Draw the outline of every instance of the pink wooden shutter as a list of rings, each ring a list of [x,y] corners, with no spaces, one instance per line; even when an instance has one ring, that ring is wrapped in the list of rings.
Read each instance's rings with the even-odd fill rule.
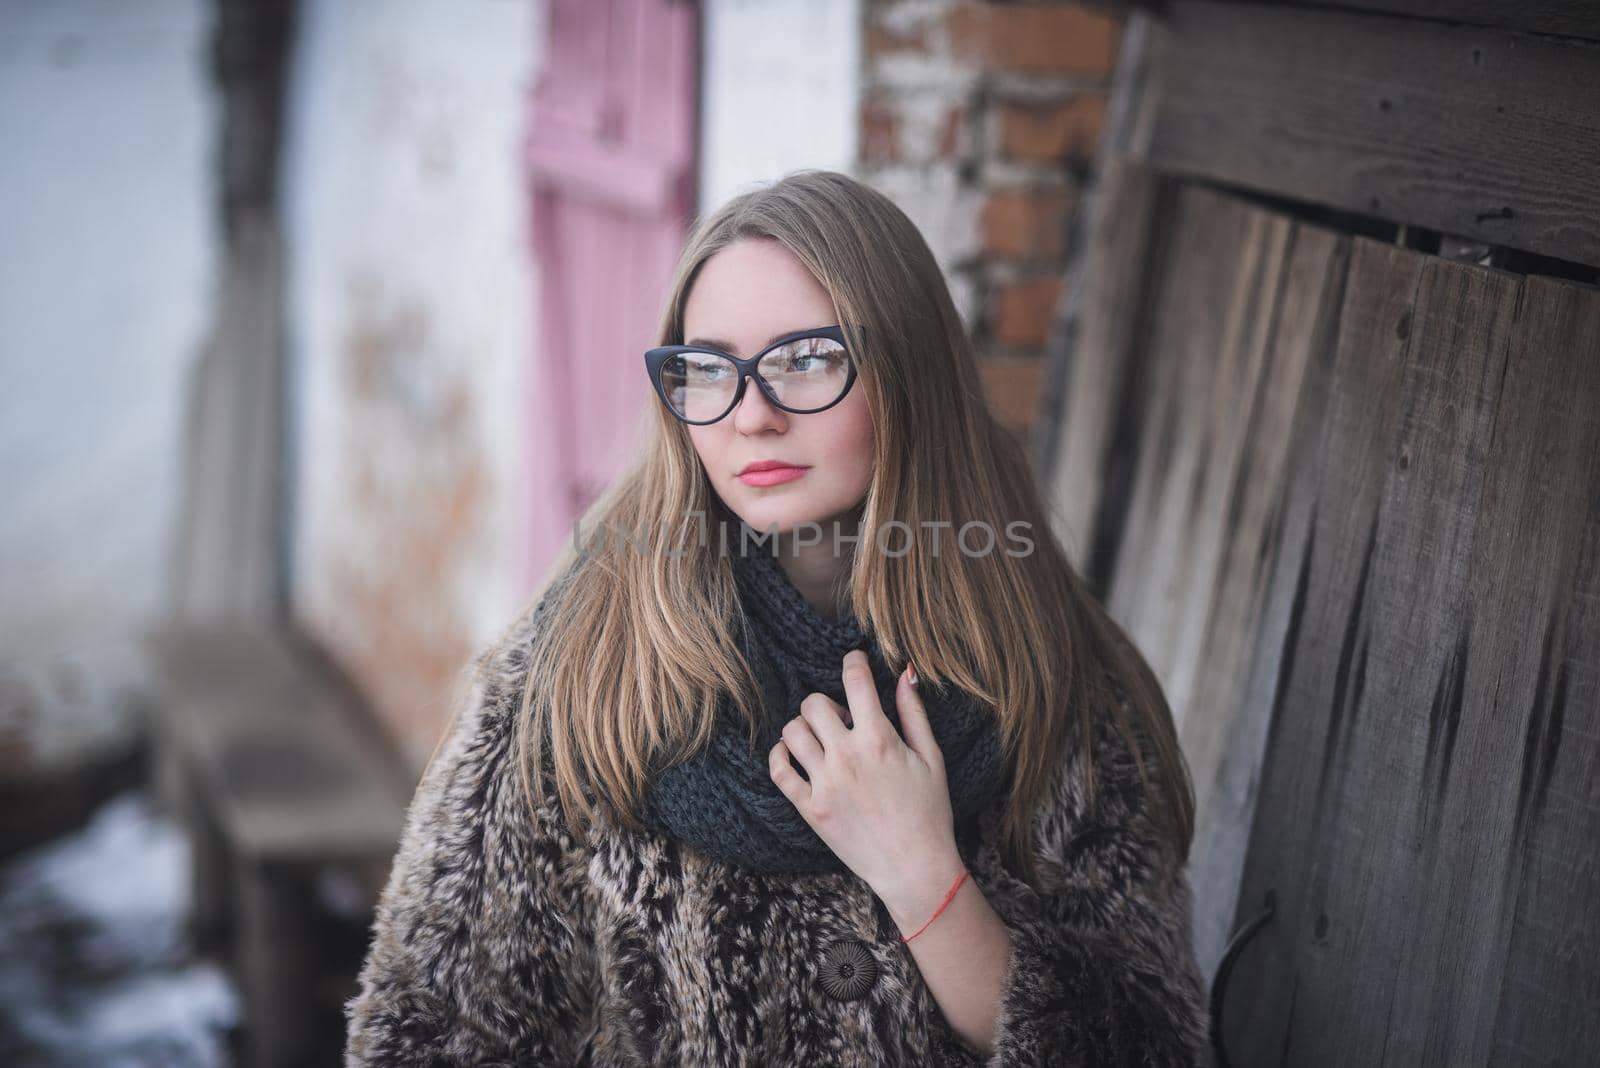
[[[550,0],[545,62],[533,89],[525,159],[531,196],[531,239],[538,270],[539,321],[526,410],[531,471],[523,562],[525,586],[537,580],[572,534],[574,520],[621,467],[642,406],[653,397],[644,375],[642,351],[653,342],[663,299],[694,204],[698,42],[696,5],[668,0]]]

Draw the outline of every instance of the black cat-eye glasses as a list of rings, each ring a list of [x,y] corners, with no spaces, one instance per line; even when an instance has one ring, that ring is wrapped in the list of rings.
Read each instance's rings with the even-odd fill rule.
[[[842,401],[856,379],[856,371],[839,325],[795,331],[774,339],[767,348],[744,360],[705,345],[671,345],[648,349],[644,355],[651,383],[670,412],[684,423],[703,425],[718,422],[737,406],[743,395],[747,378],[753,377],[764,396],[776,407],[798,415],[823,411]]]

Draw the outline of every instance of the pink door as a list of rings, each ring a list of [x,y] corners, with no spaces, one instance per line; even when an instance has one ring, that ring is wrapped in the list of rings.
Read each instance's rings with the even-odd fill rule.
[[[532,243],[537,272],[539,319],[527,407],[531,478],[524,545],[524,586],[536,582],[572,535],[575,519],[622,466],[643,405],[654,398],[644,375],[642,353],[653,342],[670,273],[681,249],[694,204],[698,47],[697,5],[669,0],[549,0],[544,67],[532,89],[525,159],[531,196]]]

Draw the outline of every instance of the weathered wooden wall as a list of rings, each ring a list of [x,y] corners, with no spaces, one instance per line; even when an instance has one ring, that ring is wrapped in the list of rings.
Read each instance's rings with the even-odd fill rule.
[[[1315,452],[1295,458],[1306,516],[1289,624],[1282,636],[1260,792],[1239,904],[1246,914],[1273,889],[1282,910],[1242,964],[1230,996],[1235,1051],[1248,1063],[1580,1063],[1600,1042],[1600,647],[1600,290],[1564,281],[1512,275],[1356,239],[1334,348],[1327,406]]]
[[[1360,52],[1363,34],[1400,31],[1422,51],[1465,42],[1464,30],[1361,14],[1278,9],[1264,22],[1258,5],[1178,3],[1167,18],[1131,30],[1126,76],[1141,82],[1110,130],[1059,337],[1060,393],[1048,475],[1061,536],[1168,689],[1200,807],[1191,862],[1198,952],[1207,971],[1271,894],[1276,911],[1241,950],[1223,1001],[1227,1049],[1234,1064],[1424,1064],[1585,1063],[1600,1039],[1600,438],[1600,271],[1531,254],[1588,254],[1600,201],[1572,193],[1594,179],[1552,166],[1543,186],[1509,191],[1546,203],[1517,246],[1492,246],[1488,262],[1522,264],[1516,271],[1456,261],[1408,246],[1406,220],[1359,214],[1332,186],[1306,181],[1303,158],[1249,177],[1246,162],[1325,145],[1350,126],[1346,102],[1307,112],[1304,99],[1271,104],[1301,123],[1292,137],[1250,123],[1271,80],[1203,71],[1182,30],[1202,25],[1217,43],[1229,37],[1225,7],[1254,22],[1222,51],[1224,61],[1271,29],[1284,41],[1340,19],[1338,38]],[[1498,166],[1463,160],[1463,180],[1441,183],[1409,230],[1442,218]],[[1544,113],[1577,115],[1568,133],[1600,120],[1600,96],[1581,108],[1569,82]],[[1600,86],[1600,50],[1570,40],[1570,59]],[[1511,152],[1504,129],[1479,129],[1481,152]],[[1354,88],[1390,43],[1351,60]],[[1448,88],[1422,78],[1412,90],[1448,103]],[[1366,139],[1344,144],[1338,158],[1359,165]],[[1416,145],[1416,160],[1442,160],[1437,139]],[[1519,35],[1518,48],[1561,45]],[[1534,144],[1550,132],[1523,124]],[[1513,81],[1537,83],[1537,65]]]
[[[1151,35],[1150,80],[1134,133],[1140,155],[1167,173],[1181,173],[1584,263],[1600,264],[1600,232],[1594,206],[1600,202],[1600,43],[1293,4],[1175,3],[1162,29]]]

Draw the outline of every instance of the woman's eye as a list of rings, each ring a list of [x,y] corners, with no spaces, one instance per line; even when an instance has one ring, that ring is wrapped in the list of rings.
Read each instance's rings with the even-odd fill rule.
[[[825,370],[834,365],[839,355],[836,347],[829,345],[815,345],[803,349],[791,352],[784,363],[784,370],[794,373],[803,373]]]
[[[692,363],[689,367],[689,373],[698,380],[714,380],[725,376],[730,369],[723,361],[717,360]]]

